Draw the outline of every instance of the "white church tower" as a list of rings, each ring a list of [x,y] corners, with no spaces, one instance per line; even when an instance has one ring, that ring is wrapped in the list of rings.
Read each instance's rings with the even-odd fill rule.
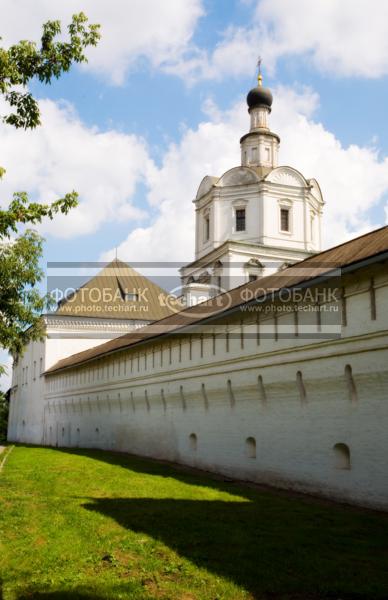
[[[195,261],[181,269],[183,292],[186,303],[191,305],[252,280],[270,274],[321,250],[321,223],[323,200],[319,185],[315,179],[306,179],[296,168],[278,165],[280,137],[269,129],[268,120],[273,100],[271,90],[262,86],[262,77],[259,71],[258,84],[247,95],[248,112],[250,116],[250,130],[240,139],[241,155],[241,165],[230,169],[220,177],[206,176],[201,183],[194,201],[196,213]]]

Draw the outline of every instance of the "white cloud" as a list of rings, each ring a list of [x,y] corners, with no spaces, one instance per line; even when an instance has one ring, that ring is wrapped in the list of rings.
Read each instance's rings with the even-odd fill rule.
[[[135,66],[140,59],[147,59],[154,69],[167,62],[176,61],[187,48],[199,18],[203,15],[202,0],[113,0],[109,2],[102,0],[69,0],[58,2],[51,0],[17,0],[0,0],[0,8],[2,16],[1,35],[5,44],[15,43],[21,39],[30,39],[39,40],[41,32],[41,25],[49,19],[60,19],[63,25],[69,23],[72,14],[82,11],[89,17],[90,22],[101,24],[102,37],[97,47],[88,50],[89,63],[86,68],[102,75],[115,84],[121,84],[127,71]]]
[[[281,135],[280,163],[290,165],[300,170],[308,178],[315,177],[321,185],[326,203],[323,223],[325,247],[339,243],[364,231],[380,225],[372,216],[371,209],[383,201],[388,191],[388,158],[380,159],[377,149],[370,147],[349,146],[344,148],[336,136],[312,119],[320,98],[312,91],[306,88],[298,92],[289,88],[281,87],[274,91],[275,100],[271,120],[272,129]],[[205,105],[206,119],[195,129],[186,129],[179,144],[170,146],[159,169],[155,167],[149,171],[149,203],[158,211],[152,222],[147,226],[133,230],[119,246],[119,256],[130,261],[155,260],[188,261],[193,260],[194,250],[194,208],[191,202],[204,175],[219,175],[240,163],[239,138],[248,128],[248,117],[245,103],[240,102],[227,111],[223,113],[209,100]],[[104,253],[104,260],[113,256],[113,250]]]
[[[42,23],[49,19],[60,19],[63,24],[68,23],[73,13],[83,10],[92,22],[101,23],[103,36],[97,47],[88,50],[89,64],[82,67],[100,75],[115,84],[122,84],[127,73],[146,60],[150,66],[183,77],[188,83],[201,79],[221,79],[227,76],[250,75],[259,53],[263,55],[267,70],[273,70],[278,59],[285,56],[301,56],[323,72],[338,76],[380,77],[388,73],[388,3],[381,0],[299,0],[293,0],[291,8],[288,0],[259,0],[247,3],[252,13],[248,25],[236,27],[230,22],[213,49],[195,46],[193,36],[204,13],[203,0],[113,0],[109,2],[102,0],[67,0],[63,2],[48,0],[0,0],[1,15],[7,15],[2,20],[1,34],[6,45],[22,38],[39,40]]]
[[[269,56],[273,61],[283,55],[304,54],[309,56],[316,67],[324,71],[345,76],[378,77],[388,73],[388,4],[379,0],[316,0],[312,3],[308,0],[292,0],[292,10],[287,10],[285,0],[262,0],[257,4],[256,15],[256,22],[262,26],[265,35],[264,50],[268,50]]]
[[[332,132],[326,130],[323,125],[313,120],[314,108],[317,104],[317,96],[306,90],[300,95],[296,95],[294,91],[287,88],[280,88],[275,93],[275,99],[272,122],[274,129],[280,133],[282,142],[280,154],[281,162],[293,166],[301,171],[308,178],[315,177],[321,186],[325,201],[323,227],[324,243],[326,247],[339,243],[382,224],[375,221],[370,210],[383,202],[388,190],[388,158],[380,158],[378,149],[374,147],[351,145],[345,148]]]
[[[257,60],[258,50],[258,33],[256,28],[236,28],[230,25],[223,34],[222,39],[211,52],[197,47],[191,48],[189,52],[185,53],[169,64],[163,65],[163,69],[168,73],[177,75],[185,80],[189,85],[203,79],[221,80],[226,77],[230,76],[251,75]]]
[[[103,76],[113,84],[122,84],[129,70],[136,68],[145,60],[153,68],[177,75],[190,82],[202,79],[221,79],[227,76],[250,75],[259,53],[263,55],[267,70],[273,70],[278,59],[285,56],[301,56],[323,72],[338,76],[380,77],[388,73],[388,3],[377,0],[294,0],[291,9],[288,0],[259,0],[247,3],[251,12],[248,25],[236,27],[230,22],[213,49],[195,46],[193,36],[204,13],[203,0],[113,0],[109,3],[102,0],[67,0],[63,2],[48,0],[0,0],[1,15],[7,15],[2,21],[1,34],[6,45],[22,38],[39,40],[42,23],[49,19],[60,19],[63,24],[68,23],[73,13],[83,10],[92,22],[101,23],[103,36],[97,47],[88,50],[89,64],[81,67]]]
[[[196,129],[185,129],[179,144],[170,144],[159,169],[150,159],[145,142],[140,138],[115,131],[100,132],[97,128],[88,128],[81,122],[71,106],[46,100],[41,103],[44,126],[33,131],[18,131],[0,124],[0,135],[7,152],[1,162],[8,170],[0,188],[2,201],[7,201],[14,190],[26,190],[35,198],[47,202],[75,188],[80,194],[80,206],[65,216],[59,216],[43,224],[40,231],[64,238],[74,237],[97,232],[105,223],[128,221],[129,226],[146,223],[134,228],[119,249],[119,255],[130,260],[172,260],[187,261],[193,259],[194,241],[194,211],[191,201],[204,174],[220,175],[229,168],[239,163],[239,136],[248,129],[248,117],[243,101],[224,113],[209,99],[204,105],[205,118]],[[343,147],[335,135],[313,119],[320,98],[308,88],[297,93],[289,88],[280,87],[274,91],[275,101],[271,117],[273,129],[281,135],[281,161],[299,169],[308,177],[316,177],[320,183],[327,203],[325,209],[325,245],[331,245],[374,225],[369,209],[382,201],[388,189],[388,160],[380,159],[377,148],[355,146]],[[140,182],[148,186],[149,213],[134,204],[135,189]]]
[[[211,120],[200,123],[196,130],[186,129],[179,144],[171,144],[163,159],[162,167],[150,171],[148,180],[149,190],[148,199],[150,204],[159,211],[156,217],[150,226],[135,229],[118,248],[119,256],[130,261],[139,260],[155,260],[188,261],[193,259],[194,245],[194,208],[191,201],[195,196],[197,188],[202,178],[207,174],[220,174],[239,160],[238,137],[241,132],[241,118],[234,112],[222,114],[223,120],[218,119],[216,110]],[[103,260],[112,257],[112,250],[104,255]],[[206,109],[209,113],[209,104]]]
[[[293,0],[292,5],[286,0],[260,0],[252,7],[252,16],[249,25],[237,27],[230,25],[224,32],[222,38],[213,50],[193,49],[190,55],[181,56],[176,62],[165,67],[168,71],[176,74],[191,82],[203,79],[221,79],[227,76],[250,75],[259,53],[264,57],[266,70],[273,71],[278,59],[285,56],[302,56],[319,70],[337,76],[358,76],[370,78],[379,77],[388,74],[388,3],[376,0]]]
[[[145,142],[138,137],[113,131],[101,132],[96,128],[88,128],[79,119],[73,108],[68,103],[59,105],[49,100],[40,102],[44,126],[32,131],[20,131],[0,123],[0,136],[6,152],[1,158],[1,164],[8,171],[0,186],[1,201],[7,202],[15,190],[28,191],[32,197],[44,203],[53,200],[74,189],[80,194],[80,205],[66,216],[58,215],[52,222],[47,220],[39,229],[43,233],[49,232],[59,237],[68,238],[97,231],[99,227],[109,221],[138,220],[146,215],[132,203],[137,184],[143,181],[148,169],[152,167]]]

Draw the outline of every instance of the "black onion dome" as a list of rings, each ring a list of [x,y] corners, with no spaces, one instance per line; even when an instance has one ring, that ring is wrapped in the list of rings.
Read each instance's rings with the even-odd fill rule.
[[[247,102],[249,110],[259,106],[267,106],[269,109],[271,106],[273,101],[273,97],[270,89],[262,86],[256,86],[250,90],[247,96]]]

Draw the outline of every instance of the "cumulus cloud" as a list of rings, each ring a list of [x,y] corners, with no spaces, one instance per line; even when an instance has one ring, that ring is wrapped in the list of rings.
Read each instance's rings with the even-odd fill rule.
[[[234,109],[230,112],[222,113],[215,109],[215,105],[207,103],[206,112],[211,118],[199,124],[196,129],[186,128],[179,144],[171,144],[164,157],[160,168],[155,167],[149,174],[148,181],[149,190],[148,201],[157,212],[156,218],[148,226],[136,228],[118,248],[119,256],[131,261],[138,260],[150,261],[155,260],[188,261],[193,259],[195,226],[194,221],[194,208],[192,202],[201,179],[207,174],[220,174],[238,162],[239,153],[238,144],[238,137],[241,132],[241,114]],[[104,255],[104,259],[112,257],[112,250]]]
[[[121,84],[128,72],[146,61],[149,66],[179,76],[192,83],[201,79],[220,79],[231,76],[250,75],[259,53],[265,57],[266,69],[273,70],[278,59],[285,56],[301,56],[319,70],[337,76],[379,77],[388,73],[388,4],[379,0],[311,0],[293,0],[291,10],[287,0],[259,0],[247,3],[251,12],[248,26],[236,26],[231,22],[212,49],[194,44],[194,34],[205,12],[202,0],[170,0],[163,2],[159,0],[118,0],[108,3],[103,0],[67,0],[63,2],[48,0],[36,0],[32,3],[28,0],[0,0],[0,6],[3,16],[1,34],[6,45],[22,39],[39,39],[42,23],[49,19],[59,19],[64,23],[69,22],[72,14],[83,10],[92,21],[102,24],[102,38],[97,48],[88,50],[89,64],[81,67],[102,76],[113,84]]]
[[[319,100],[318,95],[308,88],[297,90],[280,86],[274,93],[275,100],[271,120],[272,129],[281,135],[280,164],[288,164],[298,169],[308,178],[316,177],[321,186],[326,203],[324,210],[324,246],[328,247],[380,225],[372,215],[373,208],[383,203],[388,190],[388,158],[380,159],[377,148],[352,145],[345,148],[334,134],[313,119]],[[134,229],[119,246],[119,257],[132,261],[141,260],[148,261],[157,260],[188,261],[193,259],[195,230],[194,223],[194,208],[191,202],[204,175],[208,174],[219,176],[226,170],[240,163],[239,137],[248,130],[248,117],[245,103],[241,101],[225,112],[220,111],[212,101],[207,101],[204,108],[206,117],[195,129],[187,129],[183,134],[180,143],[170,145],[160,168],[154,167],[149,173],[148,182],[149,188],[148,201],[153,207],[153,221],[145,226]],[[108,259],[114,255],[111,249],[101,258]]]
[[[323,72],[338,76],[380,77],[388,73],[388,4],[379,0],[313,0],[293,0],[291,8],[287,0],[260,0],[252,5],[252,17],[248,26],[235,27],[231,25],[227,27],[215,48],[209,51],[199,48],[193,49],[189,56],[180,55],[174,64],[166,65],[166,69],[192,82],[202,79],[221,79],[227,76],[250,75],[259,53],[265,58],[266,70],[273,71],[278,59],[285,56],[302,56],[316,68]]]
[[[72,14],[82,11],[86,13],[92,23],[101,23],[102,38],[98,46],[88,51],[89,63],[85,68],[102,75],[114,84],[121,84],[128,70],[135,67],[139,60],[146,59],[154,69],[166,63],[175,62],[188,47],[199,18],[204,14],[201,0],[170,0],[166,1],[154,0],[114,0],[110,2],[103,0],[66,0],[66,2],[53,2],[53,0],[17,0],[0,0],[2,19],[0,35],[6,45],[17,42],[21,39],[32,39],[39,40],[42,23],[50,19],[60,19],[64,25],[69,22]]]
[[[40,104],[44,126],[35,130],[20,131],[0,123],[0,135],[3,147],[8,150],[1,157],[0,164],[6,168],[7,173],[0,186],[0,198],[4,204],[16,190],[28,191],[33,199],[43,202],[54,200],[75,189],[80,194],[80,205],[66,216],[59,215],[52,221],[48,220],[38,229],[43,232],[66,238],[95,232],[103,224],[109,222],[144,219],[145,213],[132,202],[136,187],[146,176],[147,170],[153,168],[144,140],[133,135],[124,134],[113,130],[102,132],[95,127],[89,128],[82,123],[71,105],[64,103],[59,104],[45,99]]]
[[[307,89],[299,95],[291,88],[279,88],[275,93],[276,103],[274,107],[272,123],[274,128],[282,136],[280,157],[282,164],[289,164],[300,170],[308,178],[315,177],[320,183],[326,204],[324,208],[323,235],[325,247],[330,246],[355,236],[384,223],[376,222],[372,212],[375,207],[384,203],[388,194],[388,157],[381,158],[378,148],[371,146],[359,146],[354,144],[344,147],[334,133],[326,130],[322,124],[314,120],[314,110],[318,103],[317,95]]]
[[[284,0],[261,0],[257,5],[255,15],[256,23],[262,26],[264,35],[264,47],[273,61],[284,55],[307,54],[315,66],[324,71],[344,76],[378,77],[388,73],[388,4],[379,0],[315,0],[313,4],[308,0],[293,0],[292,9],[287,11]]]
[[[119,248],[120,256],[133,260],[192,260],[194,245],[194,210],[191,201],[204,174],[219,175],[240,162],[238,138],[248,129],[248,118],[244,101],[239,102],[227,111],[221,111],[213,101],[207,100],[204,105],[204,119],[197,127],[184,129],[180,142],[169,146],[159,168],[150,159],[146,143],[139,137],[114,131],[101,132],[82,123],[71,105],[44,100],[40,103],[45,126],[34,131],[18,131],[0,124],[0,135],[7,152],[0,161],[8,172],[0,187],[2,202],[7,201],[14,190],[27,190],[32,197],[45,202],[62,196],[65,192],[75,189],[80,193],[80,206],[65,217],[59,216],[43,224],[40,231],[64,238],[74,237],[97,232],[105,223],[128,221],[133,230]],[[271,120],[273,129],[281,135],[281,162],[297,167],[308,177],[316,177],[320,183],[327,203],[325,209],[325,245],[331,245],[376,224],[369,210],[383,201],[388,189],[388,160],[380,158],[378,149],[372,146],[343,146],[335,135],[313,118],[320,99],[312,90],[280,87],[274,90],[275,102]],[[139,208],[134,200],[139,182],[145,185],[149,207]]]
[[[208,50],[194,46],[185,53],[181,55],[173,62],[163,65],[164,71],[182,78],[191,85],[201,80],[209,79],[218,81],[231,76],[251,75],[257,60],[258,52],[264,52],[260,43],[261,28],[255,27],[239,27],[229,26],[222,34],[221,41],[217,43],[214,49]],[[269,62],[266,55],[266,66]]]

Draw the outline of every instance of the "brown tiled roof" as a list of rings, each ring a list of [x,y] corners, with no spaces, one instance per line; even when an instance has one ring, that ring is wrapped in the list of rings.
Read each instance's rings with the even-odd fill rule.
[[[148,321],[159,320],[173,313],[165,301],[167,292],[149,279],[142,275],[122,261],[115,259],[74,293],[69,299],[61,304],[56,312],[57,315],[64,315],[110,319],[130,319]],[[134,293],[138,295],[138,300],[130,300],[125,297],[125,293]]]
[[[246,284],[201,304],[188,308],[154,323],[98,346],[61,360],[49,369],[46,373],[48,374],[84,363],[107,354],[168,334],[176,330],[199,324],[209,318],[225,313],[246,303],[249,292],[257,297],[265,296],[266,291],[278,290],[306,283],[332,271],[333,269],[344,268],[388,252],[388,226],[381,228],[308,258],[278,273]]]

